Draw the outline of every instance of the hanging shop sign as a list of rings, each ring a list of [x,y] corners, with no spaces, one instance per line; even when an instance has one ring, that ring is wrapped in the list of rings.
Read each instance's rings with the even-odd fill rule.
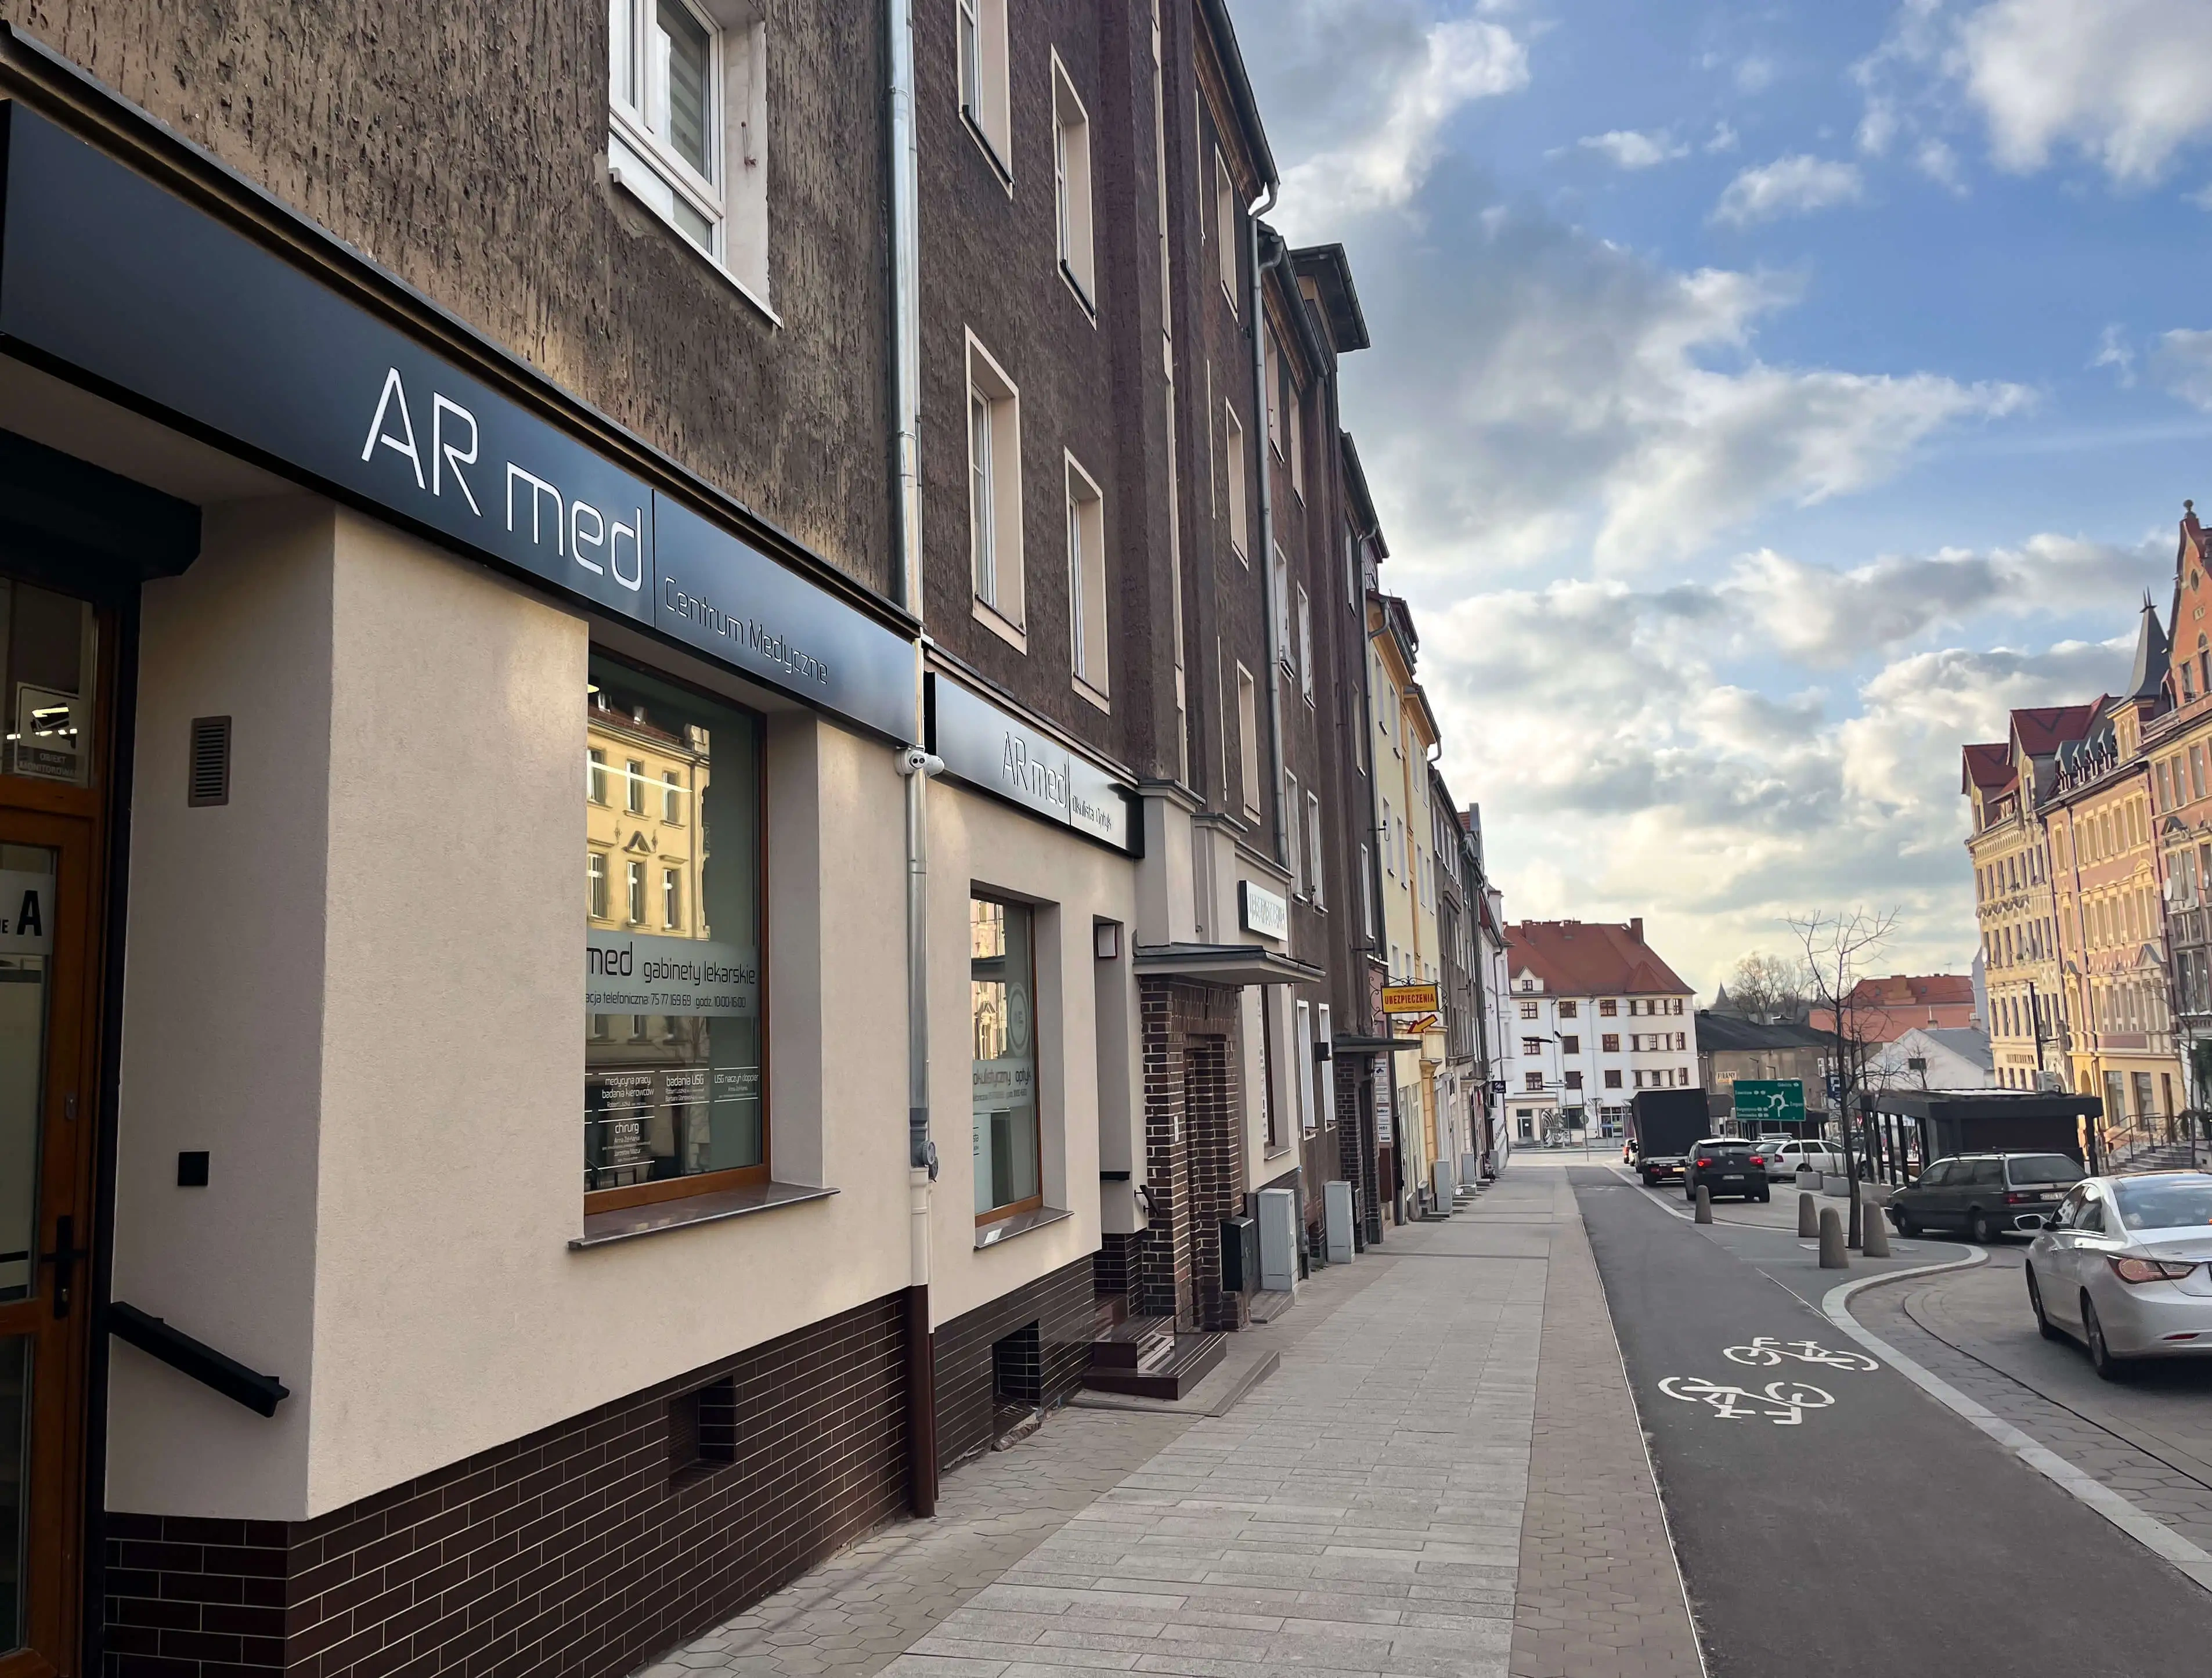
[[[6,106],[7,195],[0,264],[0,337],[88,375],[307,480],[686,643],[747,675],[900,740],[912,738],[914,649],[908,641],[432,351],[270,250],[15,103]]]
[[[1434,982],[1385,985],[1382,990],[1382,1008],[1387,1015],[1435,1012],[1440,1009],[1439,988]]]
[[[1126,853],[1136,852],[1136,829],[1127,793],[1106,771],[1001,708],[933,672],[927,677],[928,749],[944,760],[947,774]]]

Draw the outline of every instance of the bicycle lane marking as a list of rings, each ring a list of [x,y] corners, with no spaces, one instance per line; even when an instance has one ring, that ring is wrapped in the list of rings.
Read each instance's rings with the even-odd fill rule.
[[[1852,1295],[1875,1284],[1966,1268],[1987,1258],[1981,1248],[1969,1247],[1970,1257],[1953,1263],[1887,1273],[1837,1286],[1822,1296],[1821,1312],[1850,1337],[1888,1359],[1891,1367],[1929,1396],[2204,1589],[2212,1592],[2212,1555],[2162,1523],[1909,1358],[1857,1322],[1847,1309]]]

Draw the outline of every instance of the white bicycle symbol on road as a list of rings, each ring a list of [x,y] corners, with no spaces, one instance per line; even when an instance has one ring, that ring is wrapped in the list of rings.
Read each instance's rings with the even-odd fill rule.
[[[1789,1360],[1845,1370],[1870,1371],[1881,1367],[1876,1360],[1862,1353],[1847,1351],[1829,1351],[1811,1340],[1784,1343],[1771,1336],[1759,1335],[1746,1345],[1727,1347],[1723,1353],[1729,1360],[1744,1365],[1771,1367]]]
[[[1660,1391],[1674,1399],[1711,1405],[1717,1418],[1731,1420],[1763,1417],[1778,1426],[1799,1426],[1807,1411],[1833,1406],[1833,1395],[1809,1384],[1784,1380],[1773,1382],[1757,1393],[1739,1386],[1715,1383],[1698,1377],[1668,1377],[1657,1383]]]

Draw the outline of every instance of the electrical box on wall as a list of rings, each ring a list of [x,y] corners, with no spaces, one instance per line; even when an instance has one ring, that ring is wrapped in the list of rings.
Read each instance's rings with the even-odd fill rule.
[[[1266,1292],[1292,1292],[1295,1284],[1299,1243],[1299,1227],[1297,1195],[1290,1189],[1271,1189],[1261,1190],[1255,1197],[1258,1204],[1260,1287]]]

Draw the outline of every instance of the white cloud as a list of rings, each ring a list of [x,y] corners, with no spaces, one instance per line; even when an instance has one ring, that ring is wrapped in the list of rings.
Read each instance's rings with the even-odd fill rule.
[[[1725,121],[1717,123],[1712,133],[1705,143],[1704,149],[1708,154],[1732,153],[1739,148],[1739,137],[1735,128]]]
[[[2203,410],[2212,411],[2212,331],[2177,329],[2163,333],[2151,350],[2148,365],[2160,385],[2167,391]]]
[[[1863,199],[1863,180],[1856,165],[1793,153],[1764,165],[1744,169],[1725,188],[1711,219],[1741,227],[1783,215],[1808,213]]]
[[[1424,678],[1446,729],[1445,773],[1456,796],[1483,803],[1486,836],[1502,871],[1508,915],[1645,916],[1654,945],[1707,993],[1735,957],[1785,937],[1782,919],[1810,908],[1862,905],[1904,910],[1894,956],[1900,970],[1957,970],[1971,958],[1974,929],[1956,767],[1963,742],[1999,737],[2010,708],[2089,699],[2123,679],[2133,640],[2127,589],[2102,602],[2113,639],[1985,652],[1905,647],[1920,631],[1887,640],[1858,678],[1771,695],[1747,685],[1725,665],[1788,620],[1784,594],[1758,596],[1781,575],[1762,562],[1718,585],[1637,590],[1619,583],[1563,582],[1537,590],[1474,593],[1422,615]],[[2032,581],[2045,552],[2065,570],[2065,538],[2037,538],[2010,561]],[[1862,599],[1883,585],[1853,573],[1838,581],[1789,578]]]
[[[2089,365],[2093,368],[2115,368],[2117,381],[2124,388],[2134,386],[2136,354],[2124,327],[2115,322],[2105,326],[2100,336],[2098,352]]]
[[[1751,55],[1740,61],[1734,70],[1734,79],[1738,90],[1748,94],[1756,94],[1769,87],[1776,78],[1777,68],[1771,59],[1761,55]]]
[[[1636,131],[1611,131],[1605,133],[1585,137],[1576,142],[1578,149],[1601,154],[1619,167],[1631,171],[1643,170],[1688,155],[1689,145],[1677,142],[1665,130],[1650,133]]]
[[[2180,148],[2212,132],[2212,8],[2200,0],[1994,0],[1959,21],[1953,63],[1956,76],[1987,123],[1993,155],[2001,166],[2023,173],[2042,168],[2056,147],[2069,143],[2100,164],[2116,183],[2137,185],[2155,179]]]
[[[1263,106],[1283,175],[1284,219],[1315,226],[1367,209],[1402,204],[1417,189],[1440,153],[1442,131],[1453,116],[1474,100],[1511,94],[1528,85],[1527,48],[1506,25],[1477,17],[1437,17],[1425,0],[1269,0],[1264,9],[1253,0],[1238,0],[1235,9],[1246,23],[1239,40],[1251,72],[1269,88]]]
[[[2123,187],[2139,187],[2158,180],[2181,151],[2212,136],[2212,6],[2193,0],[1905,0],[1883,43],[1852,70],[1866,100],[1858,142],[1869,155],[1882,155],[1900,135],[1939,136],[1978,123],[1996,165],[2021,174],[2045,168],[2060,150],[2077,151]]]
[[[1956,195],[1964,196],[1967,191],[1964,173],[1956,154],[1948,143],[1939,138],[1929,137],[1920,143],[1914,155],[1915,166],[1923,174]]]

